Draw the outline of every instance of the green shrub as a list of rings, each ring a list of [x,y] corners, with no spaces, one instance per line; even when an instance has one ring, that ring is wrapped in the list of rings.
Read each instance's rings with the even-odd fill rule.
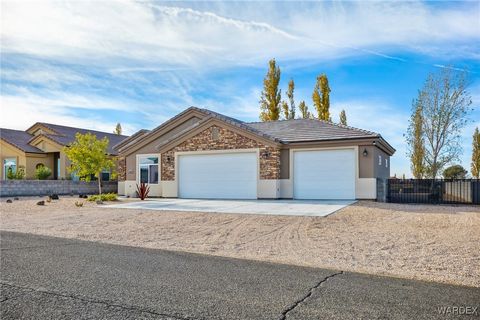
[[[35,172],[35,178],[40,180],[44,180],[48,178],[51,175],[52,171],[47,167],[42,165],[37,168]]]
[[[105,193],[107,194],[91,195],[89,196],[87,200],[90,201],[95,201],[99,200],[104,201],[116,201],[117,199],[117,194],[113,193]]]
[[[10,166],[7,170],[7,179],[12,180],[21,180],[25,178],[25,170],[23,167],[19,166],[15,172],[14,172],[12,168]]]

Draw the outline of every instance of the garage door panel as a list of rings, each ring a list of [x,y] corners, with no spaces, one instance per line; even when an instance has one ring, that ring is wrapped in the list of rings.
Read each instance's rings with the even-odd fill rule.
[[[203,198],[236,199],[257,199],[257,158],[256,153],[249,153],[202,154],[192,155],[179,155],[179,197],[186,198]]]
[[[298,199],[355,199],[355,174],[356,170],[355,161],[355,153],[353,149],[343,149],[339,150],[298,151],[294,151],[294,197]]]

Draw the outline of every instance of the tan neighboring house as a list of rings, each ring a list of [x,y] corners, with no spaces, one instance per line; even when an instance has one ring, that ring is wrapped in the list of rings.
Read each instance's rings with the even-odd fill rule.
[[[51,169],[52,173],[50,179],[68,179],[72,178],[72,174],[68,170],[69,162],[63,150],[63,148],[73,141],[77,132],[84,134],[88,132],[96,135],[99,140],[106,136],[109,140],[109,154],[113,156],[117,156],[117,151],[112,147],[128,137],[126,136],[79,128],[70,127],[47,123],[37,122],[25,131],[0,128],[0,156],[2,164],[0,175],[1,180],[6,180],[8,170],[15,171],[20,168],[25,170],[26,179],[34,179],[36,168],[43,165]],[[110,174],[106,171],[102,177],[105,181],[110,179]],[[73,175],[73,179],[77,178]]]
[[[150,196],[163,197],[233,199],[276,199],[280,198],[295,199],[375,199],[377,178],[388,178],[390,174],[390,158],[396,150],[378,133],[318,120],[302,119],[248,123],[205,109],[191,107],[152,130],[142,130],[114,146],[119,150],[119,194],[135,196],[136,184],[144,182],[150,185]]]

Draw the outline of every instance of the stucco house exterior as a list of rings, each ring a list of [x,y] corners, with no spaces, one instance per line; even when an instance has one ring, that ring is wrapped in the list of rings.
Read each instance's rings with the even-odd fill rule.
[[[30,179],[34,179],[35,172],[37,167],[43,165],[51,169],[52,173],[50,179],[70,179],[73,175],[68,171],[69,161],[62,149],[73,141],[77,132],[83,134],[88,132],[96,135],[99,140],[105,137],[109,138],[109,155],[116,156],[118,152],[112,147],[128,137],[126,136],[80,128],[71,127],[48,123],[37,122],[25,131],[0,128],[0,156],[2,164],[2,168],[0,174],[0,180],[5,180],[7,177],[7,171],[11,170],[15,171],[21,167],[25,172],[25,178]],[[110,174],[106,171],[102,180],[109,180]]]
[[[136,196],[136,184],[144,182],[150,185],[150,196],[161,197],[238,199],[376,199],[376,178],[388,178],[390,173],[390,158],[396,151],[380,134],[347,126],[311,119],[302,119],[246,123],[206,109],[191,107],[152,130],[141,130],[115,146],[119,151],[119,194]]]

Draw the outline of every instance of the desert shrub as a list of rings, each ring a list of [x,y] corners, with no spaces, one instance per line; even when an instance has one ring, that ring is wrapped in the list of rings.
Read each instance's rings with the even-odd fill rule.
[[[137,194],[141,200],[143,200],[147,198],[150,190],[149,186],[145,183],[142,182],[139,186],[138,183],[136,186],[137,190]]]
[[[117,199],[117,194],[113,193],[108,193],[104,194],[94,195],[89,196],[87,200],[90,201],[99,201],[97,200],[104,201],[116,201]]]
[[[50,169],[47,167],[42,165],[37,168],[35,172],[35,178],[40,180],[44,180],[48,178],[52,173],[51,169]]]

